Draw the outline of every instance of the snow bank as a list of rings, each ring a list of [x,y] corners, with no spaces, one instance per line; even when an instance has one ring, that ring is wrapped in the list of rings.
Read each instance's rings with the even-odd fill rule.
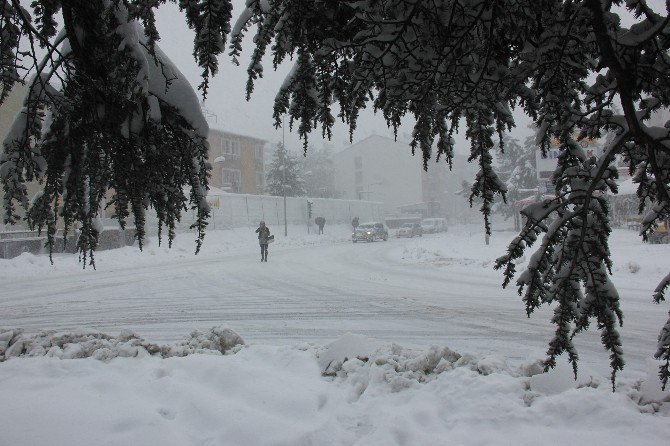
[[[165,358],[176,356],[185,356],[196,353],[223,354],[236,351],[245,344],[241,337],[231,329],[219,326],[213,327],[205,333],[194,331],[183,341],[174,345],[159,345],[147,342],[132,331],[124,330],[116,337],[102,333],[88,332],[60,333],[53,331],[47,331],[31,336],[24,336],[22,329],[0,330],[0,362],[15,357],[28,357],[45,356],[66,359],[86,358],[90,357],[101,360],[108,360],[119,357],[139,357],[153,355]]]
[[[641,399],[644,382],[621,382],[616,394],[610,391],[608,378],[592,376],[575,380],[565,378],[572,371],[566,366],[544,374],[536,361],[513,364],[500,357],[478,357],[439,346],[415,350],[354,335],[344,336],[327,345],[280,346],[250,345],[230,350],[236,354],[220,355],[219,341],[237,339],[228,330],[218,329],[192,336],[180,346],[188,346],[189,356],[140,355],[96,361],[94,355],[76,361],[45,356],[12,358],[0,364],[0,417],[7,428],[0,430],[0,444],[24,445],[48,443],[52,446],[156,444],[182,446],[207,444],[230,445],[420,445],[456,444],[463,445],[560,445],[579,437],[579,444],[640,445],[663,444],[670,432],[668,396],[652,402]],[[89,334],[68,334],[31,338],[30,345],[67,339],[70,351],[87,351],[90,345],[104,341],[121,354],[139,337],[126,333],[116,338]],[[327,357],[332,373],[324,373],[322,366]]]

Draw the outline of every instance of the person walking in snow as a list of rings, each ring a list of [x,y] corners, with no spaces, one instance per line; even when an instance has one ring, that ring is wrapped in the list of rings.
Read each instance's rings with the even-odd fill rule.
[[[260,221],[260,225],[255,232],[258,233],[258,238],[261,250],[261,262],[267,262],[268,249],[268,245],[270,237],[270,230],[266,225],[264,221]]]
[[[320,216],[315,219],[315,223],[316,223],[319,229],[319,234],[323,234],[323,230],[325,223],[325,218]]]
[[[359,224],[359,218],[357,216],[352,219],[352,226],[355,231],[356,228]]]

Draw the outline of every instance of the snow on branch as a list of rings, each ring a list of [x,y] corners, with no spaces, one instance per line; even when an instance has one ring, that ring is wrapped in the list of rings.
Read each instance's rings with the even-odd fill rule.
[[[79,234],[77,242],[84,265],[91,263],[101,229],[99,224],[100,204],[105,198],[122,228],[132,213],[139,245],[144,240],[146,212],[151,207],[158,216],[159,235],[164,224],[168,229],[168,241],[172,243],[175,225],[188,205],[197,211],[197,231],[196,252],[200,249],[209,213],[205,198],[210,167],[207,163],[208,125],[201,111],[197,95],[184,76],[155,43],[158,36],[153,24],[153,5],[110,0],[99,3],[66,3],[52,8],[42,2],[34,2],[38,29],[27,23],[20,31],[29,38],[47,43],[48,53],[41,64],[33,64],[34,78],[30,85],[24,111],[17,117],[0,156],[0,179],[4,187],[5,220],[15,223],[20,217],[13,203],[18,202],[25,210],[25,218],[31,227],[47,231],[49,247],[53,250],[55,229],[61,220],[66,233],[76,227]],[[197,57],[205,66],[204,79],[216,71],[216,57],[228,32],[229,0],[208,1],[204,9],[192,2],[186,5],[188,19],[199,34]],[[25,183],[36,178],[43,180],[43,189],[32,201],[28,200]],[[181,187],[189,185],[192,196],[185,195]],[[53,27],[58,22],[65,24],[58,34]],[[149,28],[143,28],[134,18],[142,20]],[[61,19],[54,22],[57,12],[63,13]],[[31,20],[25,15],[13,20]]]

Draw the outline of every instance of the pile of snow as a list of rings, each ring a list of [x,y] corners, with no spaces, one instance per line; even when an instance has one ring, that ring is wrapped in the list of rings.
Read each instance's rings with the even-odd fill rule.
[[[440,249],[435,249],[425,246],[426,242],[419,242],[410,246],[404,246],[401,259],[412,263],[431,264],[435,266],[447,266],[456,264],[466,266],[485,267],[489,266],[489,261],[482,261],[470,258],[456,257],[447,254]]]
[[[512,231],[495,232],[491,235],[488,246],[485,242],[481,228],[473,226],[457,227],[445,234],[429,234],[419,238],[403,240],[395,251],[395,257],[404,263],[419,264],[441,268],[479,268],[492,271],[496,259],[505,253],[509,242],[517,233]],[[614,274],[622,272],[628,275],[637,274],[641,271],[659,275],[659,281],[667,272],[667,265],[659,260],[667,257],[669,248],[668,244],[645,244],[635,231],[614,229],[610,237],[610,247],[614,264],[613,270]],[[539,245],[539,240],[537,245],[527,249],[526,255],[517,260],[518,271],[522,271],[531,255]],[[645,283],[643,278],[639,283]]]
[[[423,237],[411,239],[404,242],[396,254],[403,262],[424,264],[439,267],[450,267],[450,266],[486,269],[491,269],[497,257],[504,253],[506,246],[503,239],[499,237],[489,245],[485,244],[481,231],[477,231],[472,228],[457,228],[448,233],[423,235]],[[467,244],[462,241],[468,239]],[[473,250],[473,246],[478,247]]]
[[[525,392],[522,399],[529,407],[536,399],[549,395],[557,395],[574,389],[589,388],[611,391],[609,380],[600,376],[594,371],[582,366],[576,379],[571,366],[564,362],[557,363],[556,367],[545,372],[544,364],[540,359],[513,365],[505,358],[498,356],[478,357],[469,353],[461,354],[445,346],[432,346],[427,349],[406,348],[397,344],[386,345],[372,339],[348,333],[337,340],[316,350],[316,358],[324,376],[334,377],[338,380],[355,383],[356,392],[360,397],[370,386],[383,385],[389,393],[411,388],[419,383],[428,383],[440,378],[441,374],[458,373],[457,369],[462,368],[480,376],[505,375],[519,380]],[[670,402],[670,389],[663,391],[655,374],[655,367],[650,367],[645,380],[621,380],[616,391],[624,393],[640,406],[642,412],[655,412],[662,409],[670,416],[670,406],[664,403]]]
[[[66,333],[59,333],[55,331],[47,331],[31,336],[25,336],[22,329],[0,330],[0,363],[10,358],[23,356],[28,357],[45,356],[63,359],[92,358],[103,360],[109,360],[119,357],[139,357],[153,355],[165,358],[176,356],[185,356],[195,353],[222,354],[239,349],[244,343],[241,337],[231,329],[219,326],[211,328],[208,332],[193,331],[185,340],[174,345],[159,345],[147,342],[130,330],[124,330],[116,337],[101,333],[84,332]]]
[[[587,374],[574,381],[570,367],[560,366],[546,374],[537,361],[511,365],[502,357],[478,357],[439,346],[416,350],[348,334],[327,345],[277,346],[249,345],[228,350],[229,354],[198,354],[197,349],[210,353],[213,333],[192,336],[194,353],[186,357],[142,355],[97,361],[94,356],[83,359],[60,359],[53,357],[12,357],[0,366],[1,418],[8,428],[0,429],[0,444],[70,446],[97,444],[226,445],[401,445],[474,444],[558,445],[578,439],[580,444],[636,445],[663,444],[670,434],[669,392],[657,393],[652,401],[645,386],[658,382],[653,373],[646,381],[620,382],[616,392],[612,392],[607,378]],[[79,352],[103,338],[64,334],[59,337],[80,344]],[[118,352],[125,352],[132,337],[116,337]]]

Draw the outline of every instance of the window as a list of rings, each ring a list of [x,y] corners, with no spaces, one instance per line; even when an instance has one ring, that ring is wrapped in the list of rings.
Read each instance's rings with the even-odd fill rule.
[[[225,190],[236,193],[240,193],[241,175],[240,170],[232,169],[222,169],[222,185]]]
[[[239,140],[230,139],[226,138],[221,138],[221,149],[223,155],[235,158],[239,158],[240,154],[240,144]]]
[[[255,158],[258,160],[263,160],[264,156],[264,144],[256,144],[255,147]]]
[[[361,184],[363,181],[363,175],[362,171],[356,171],[355,174],[355,180],[356,184]]]
[[[256,182],[257,190],[262,191],[264,187],[264,173],[262,172],[257,171],[256,174]]]
[[[355,169],[359,170],[362,169],[362,157],[358,156],[354,158]]]

